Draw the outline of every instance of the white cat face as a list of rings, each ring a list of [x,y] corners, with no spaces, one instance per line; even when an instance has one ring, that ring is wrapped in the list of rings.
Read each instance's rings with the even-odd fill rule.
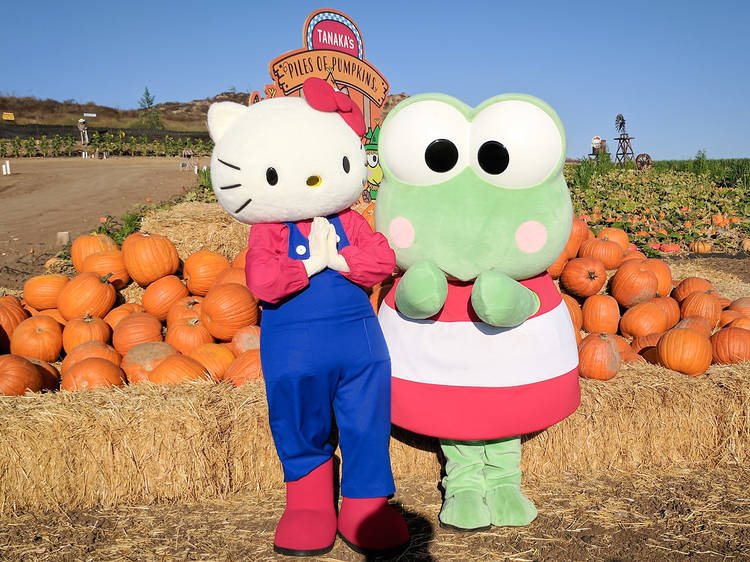
[[[324,112],[311,108],[304,99],[293,97],[267,99],[249,107],[231,102],[221,102],[210,105],[208,116],[208,128],[215,145],[211,160],[211,181],[219,202],[230,215],[243,223],[284,222],[329,215],[350,207],[358,198],[366,181],[365,153],[359,137],[336,112]]]

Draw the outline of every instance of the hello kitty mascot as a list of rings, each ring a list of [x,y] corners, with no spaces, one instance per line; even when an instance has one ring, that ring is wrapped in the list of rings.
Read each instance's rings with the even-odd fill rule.
[[[404,549],[410,538],[402,516],[386,502],[395,490],[388,449],[390,434],[390,359],[384,338],[364,289],[392,274],[396,258],[383,235],[372,231],[363,217],[350,209],[366,182],[365,154],[360,139],[365,130],[361,110],[346,96],[321,79],[310,78],[303,84],[303,97],[273,98],[248,107],[230,102],[213,103],[208,112],[209,132],[216,145],[211,158],[211,179],[220,204],[233,218],[251,225],[245,275],[250,291],[262,301],[261,340],[260,352],[266,387],[270,425],[286,483],[286,509],[277,526],[273,548],[280,554],[300,556],[324,554],[332,549],[337,531],[346,543],[359,553],[380,554]],[[332,447],[329,441],[334,414],[342,453],[341,506],[337,517],[334,505]]]

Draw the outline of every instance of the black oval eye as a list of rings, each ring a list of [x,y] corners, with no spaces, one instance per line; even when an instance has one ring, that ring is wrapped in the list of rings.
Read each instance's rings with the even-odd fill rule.
[[[496,175],[501,173],[506,170],[509,164],[509,153],[503,144],[497,141],[487,141],[481,145],[478,151],[478,162],[482,169],[489,174]]]
[[[276,171],[273,167],[269,167],[266,172],[266,179],[269,184],[269,185],[273,186],[277,184],[278,180],[278,175]]]
[[[347,157],[345,155],[343,158],[343,163],[342,161],[344,171],[348,174],[350,170],[350,163]]]
[[[433,171],[441,173],[449,171],[454,167],[458,159],[458,151],[456,147],[450,140],[444,139],[438,139],[431,142],[425,151],[425,161],[428,167]]]

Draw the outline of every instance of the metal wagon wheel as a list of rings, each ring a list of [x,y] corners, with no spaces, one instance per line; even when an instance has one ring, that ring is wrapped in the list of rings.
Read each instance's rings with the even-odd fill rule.
[[[635,162],[636,162],[636,166],[638,170],[642,170],[650,168],[652,165],[652,160],[649,154],[643,153],[637,155]]]

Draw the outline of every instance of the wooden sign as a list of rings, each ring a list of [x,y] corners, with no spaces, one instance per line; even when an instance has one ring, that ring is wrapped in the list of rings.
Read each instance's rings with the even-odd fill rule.
[[[94,118],[98,115],[95,113],[83,113],[83,117],[89,117]]]
[[[15,120],[14,113],[12,112],[2,112],[2,120],[10,121],[14,121]]]
[[[303,27],[303,48],[282,54],[269,62],[269,72],[274,83],[265,87],[266,97],[299,96],[304,81],[311,76],[324,79],[337,89],[347,94],[361,109],[365,119],[366,128],[371,131],[380,123],[379,114],[389,90],[389,83],[378,70],[364,58],[364,44],[360,30],[348,16],[335,10],[324,9],[310,13]],[[253,100],[259,99],[251,95]]]
[[[592,148],[596,148],[596,149],[600,148],[601,144],[601,137],[595,135],[592,139],[592,145],[591,143]]]

